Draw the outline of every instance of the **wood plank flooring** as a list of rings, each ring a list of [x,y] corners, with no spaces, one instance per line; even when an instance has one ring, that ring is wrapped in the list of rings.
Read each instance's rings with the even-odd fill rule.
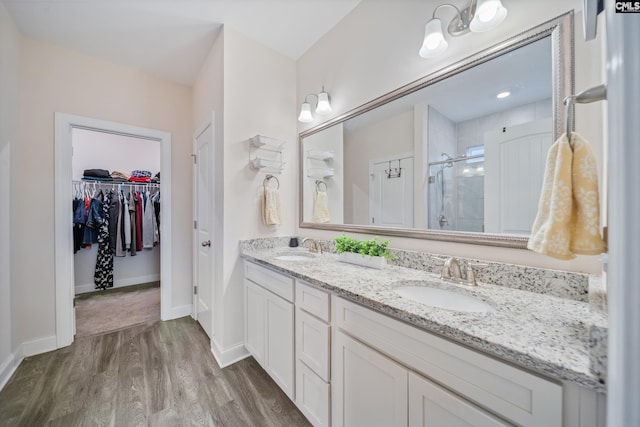
[[[115,288],[76,295],[75,300],[76,322],[76,338],[112,331],[137,324],[151,321],[160,320],[160,282],[147,283],[119,288]]]
[[[208,336],[192,318],[186,317],[166,322],[155,321],[108,333],[79,338],[69,347],[25,359],[0,394],[0,426],[118,426],[308,426],[308,422],[289,399],[262,369],[252,357],[221,370],[211,354]]]

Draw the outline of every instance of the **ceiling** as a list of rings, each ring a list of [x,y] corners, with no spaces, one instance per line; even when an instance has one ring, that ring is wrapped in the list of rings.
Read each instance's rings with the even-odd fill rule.
[[[434,108],[450,120],[455,123],[491,114],[552,97],[552,58],[550,37],[545,37],[539,40],[488,61],[391,102],[348,120],[345,124],[345,130],[351,132],[411,110],[417,104],[424,104]],[[509,91],[512,95],[503,99],[497,99],[496,95],[503,91]]]
[[[189,85],[193,83],[203,61],[224,24],[292,59],[296,60],[358,4],[361,0],[0,0],[4,3],[16,24],[24,35],[39,39],[115,63],[144,71],[172,81]]]

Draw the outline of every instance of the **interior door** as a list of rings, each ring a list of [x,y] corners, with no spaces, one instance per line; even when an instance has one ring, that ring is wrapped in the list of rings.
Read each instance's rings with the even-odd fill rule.
[[[369,189],[370,211],[370,225],[390,227],[413,228],[413,156],[403,156],[394,158],[375,160],[370,163],[370,184]],[[390,169],[392,173],[390,178],[388,173]]]
[[[213,268],[214,262],[212,244],[213,237],[214,189],[213,181],[214,149],[213,143],[214,137],[213,126],[211,121],[196,132],[194,142],[194,255],[194,316],[211,339],[213,335],[213,318],[212,314],[213,298]]]
[[[536,215],[542,184],[547,153],[552,143],[552,126],[551,119],[540,120],[506,128],[502,130],[485,133],[485,175],[484,182],[485,232],[494,233],[529,234]]]

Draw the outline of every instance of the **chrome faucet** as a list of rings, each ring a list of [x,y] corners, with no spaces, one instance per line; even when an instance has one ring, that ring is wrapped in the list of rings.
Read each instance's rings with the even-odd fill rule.
[[[303,238],[300,246],[304,246],[305,242],[310,242],[309,247],[309,252],[322,254],[323,252],[321,244],[318,241],[311,238]]]
[[[477,284],[474,268],[479,268],[488,267],[488,264],[478,263],[467,263],[466,278],[462,277],[459,258],[451,257],[445,261],[441,274],[441,279],[452,282],[466,284],[470,286],[476,286]]]

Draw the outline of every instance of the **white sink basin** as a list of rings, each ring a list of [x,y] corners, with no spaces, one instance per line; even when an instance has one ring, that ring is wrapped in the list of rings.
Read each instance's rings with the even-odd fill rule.
[[[314,259],[315,255],[309,253],[299,252],[292,252],[290,253],[283,253],[275,255],[274,258],[278,260],[293,261],[310,261]]]
[[[479,313],[493,311],[493,307],[478,298],[454,292],[423,286],[402,286],[393,290],[402,297],[423,304],[452,311],[473,312]]]

